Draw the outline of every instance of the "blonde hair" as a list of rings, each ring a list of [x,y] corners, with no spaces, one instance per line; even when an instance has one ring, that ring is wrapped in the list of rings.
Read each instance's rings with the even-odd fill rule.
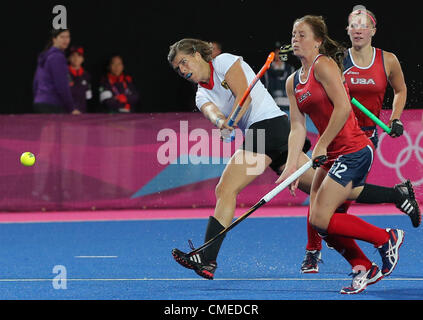
[[[370,20],[373,25],[374,29],[376,27],[377,21],[377,20],[374,13],[370,11],[363,6],[356,6],[353,10],[349,15],[348,18],[348,23],[353,15],[356,15],[365,14],[369,20]],[[355,8],[357,7],[357,9]]]

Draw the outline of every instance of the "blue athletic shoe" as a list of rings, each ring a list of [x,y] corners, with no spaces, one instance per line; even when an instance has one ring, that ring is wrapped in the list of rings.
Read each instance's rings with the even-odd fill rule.
[[[382,274],[385,276],[389,276],[397,265],[399,258],[399,249],[403,242],[404,238],[404,231],[399,229],[389,229],[389,228],[385,230],[389,233],[390,238],[387,242],[378,248],[378,250],[382,258]]]
[[[353,278],[351,286],[342,288],[340,292],[342,294],[356,294],[361,292],[366,289],[367,286],[376,283],[384,277],[382,273],[376,264],[372,262],[372,265],[370,269],[366,271],[364,270],[354,271],[350,274]]]

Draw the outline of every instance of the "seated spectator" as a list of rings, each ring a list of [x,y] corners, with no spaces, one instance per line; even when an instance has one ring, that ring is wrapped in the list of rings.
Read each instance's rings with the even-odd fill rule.
[[[105,107],[106,111],[111,113],[134,112],[139,99],[139,95],[133,83],[132,77],[124,73],[124,66],[122,57],[118,55],[111,56],[108,66],[108,73],[100,82],[99,90],[100,94],[99,100]]]
[[[83,47],[77,46],[72,46],[68,57],[69,65],[70,86],[73,99],[75,105],[75,109],[73,114],[86,113],[87,111],[87,100],[90,100],[92,97],[91,82],[91,77],[89,73],[82,67],[84,60],[84,51]]]
[[[33,103],[34,111],[40,113],[69,113],[73,112],[75,108],[69,84],[68,67],[64,51],[66,50],[70,42],[70,31],[67,29],[53,29],[51,33],[49,41],[45,49],[39,54],[38,61],[33,83],[33,92],[34,98]]]

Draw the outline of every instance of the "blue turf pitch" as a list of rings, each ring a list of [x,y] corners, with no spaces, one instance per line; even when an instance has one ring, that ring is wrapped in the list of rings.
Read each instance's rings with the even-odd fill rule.
[[[305,217],[287,218],[248,218],[229,233],[224,241],[218,260],[218,268],[213,281],[201,279],[192,271],[179,266],[171,257],[171,249],[176,247],[188,251],[187,239],[192,239],[195,245],[202,245],[207,219],[177,220],[41,223],[0,224],[0,299],[79,299],[210,300],[336,300],[423,299],[423,256],[421,249],[423,245],[423,230],[413,228],[407,216],[368,216],[363,219],[381,227],[392,227],[405,229],[405,240],[400,252],[399,264],[390,277],[384,279],[358,295],[346,296],[338,293],[341,287],[350,284],[350,267],[338,253],[324,246],[319,274],[303,275],[298,271],[303,258],[306,239]],[[380,264],[380,256],[370,244],[360,242],[361,246],[370,259]],[[54,272],[54,266],[61,266],[58,271]],[[64,279],[57,277],[66,275]]]

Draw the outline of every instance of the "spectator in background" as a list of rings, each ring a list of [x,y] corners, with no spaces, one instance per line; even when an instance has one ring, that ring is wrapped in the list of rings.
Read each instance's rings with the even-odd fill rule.
[[[213,60],[216,56],[217,56],[222,53],[222,47],[221,43],[216,41],[212,41],[211,43],[213,47],[212,51],[212,55],[211,56]]]
[[[285,84],[287,79],[295,70],[295,68],[286,62],[279,59],[279,52],[281,45],[279,42],[276,42],[274,47],[275,57],[269,69],[265,74],[263,78],[263,83],[270,93],[279,107],[284,111],[289,110],[289,101],[286,93]]]
[[[139,99],[139,95],[133,83],[132,77],[124,73],[124,66],[122,57],[119,55],[113,55],[109,61],[108,66],[108,73],[100,82],[99,90],[100,92],[100,101],[104,106],[107,112],[116,113],[129,112],[133,112]]]
[[[73,99],[75,106],[74,114],[87,113],[87,100],[90,100],[92,97],[91,82],[91,77],[89,73],[82,67],[84,60],[84,51],[83,47],[77,46],[72,46],[68,57],[69,65],[70,86]]]
[[[34,99],[33,103],[34,111],[40,113],[69,113],[74,112],[75,108],[69,84],[68,67],[66,57],[64,52],[67,48],[70,42],[70,31],[67,29],[53,29],[51,33],[49,41],[45,49],[40,53],[33,83],[33,91]]]

